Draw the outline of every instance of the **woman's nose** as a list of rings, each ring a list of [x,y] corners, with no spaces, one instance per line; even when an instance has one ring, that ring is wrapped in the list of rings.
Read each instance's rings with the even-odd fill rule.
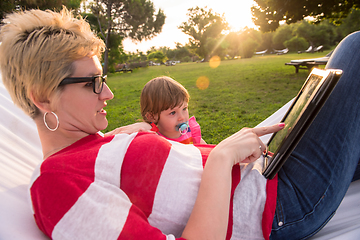
[[[98,96],[102,99],[107,100],[113,99],[114,96],[112,92],[106,83],[104,83],[104,86],[102,91],[99,95],[101,96]]]

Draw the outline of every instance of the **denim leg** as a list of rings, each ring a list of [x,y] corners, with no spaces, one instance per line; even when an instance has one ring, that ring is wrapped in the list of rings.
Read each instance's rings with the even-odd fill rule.
[[[352,181],[356,181],[360,179],[360,160],[358,164],[359,165],[357,165],[355,173],[353,177]]]
[[[348,188],[353,177],[360,158],[360,54],[360,31],[347,36],[336,48],[326,67],[330,69],[343,69],[343,75],[335,89],[306,133],[278,174],[278,194],[277,205],[270,239],[305,239],[315,234],[330,220],[341,202]]]

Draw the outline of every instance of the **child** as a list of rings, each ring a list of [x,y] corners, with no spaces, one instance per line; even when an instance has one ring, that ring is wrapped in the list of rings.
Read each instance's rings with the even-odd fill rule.
[[[160,135],[170,140],[171,140],[186,144],[207,144],[201,137],[201,132],[199,124],[196,121],[194,116],[189,119],[188,106],[188,102],[190,97],[186,89],[181,84],[169,77],[164,76],[162,77],[158,77],[151,80],[145,85],[142,91],[140,100],[141,112],[144,121],[152,125],[152,130],[156,132]]]

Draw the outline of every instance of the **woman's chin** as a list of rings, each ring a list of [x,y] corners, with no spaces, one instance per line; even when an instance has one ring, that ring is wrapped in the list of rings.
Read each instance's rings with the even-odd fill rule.
[[[107,128],[108,124],[108,122],[106,118],[102,121],[100,122],[102,123],[98,123],[100,124],[96,127],[97,131],[95,132],[101,131]]]

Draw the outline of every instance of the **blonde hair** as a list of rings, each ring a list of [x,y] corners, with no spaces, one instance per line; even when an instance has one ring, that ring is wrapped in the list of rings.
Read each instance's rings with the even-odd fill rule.
[[[150,113],[154,118],[158,118],[157,119],[156,125],[160,118],[160,113],[165,110],[179,106],[184,102],[188,102],[190,98],[188,92],[181,84],[169,77],[164,76],[162,77],[158,77],[151,80],[145,85],[141,93],[140,101],[141,113],[144,120],[149,123],[151,122],[147,117],[147,113]]]
[[[68,77],[73,73],[72,63],[76,60],[89,55],[96,55],[100,58],[101,54],[104,50],[104,42],[93,34],[88,23],[80,17],[75,19],[69,10],[63,8],[61,12],[35,10],[23,11],[10,14],[3,20],[3,24],[0,31],[0,69],[2,73],[3,82],[10,94],[15,104],[22,109],[25,113],[34,118],[40,113],[29,97],[31,93],[36,99],[43,100],[47,100],[53,94],[59,94],[58,85],[63,78]]]

